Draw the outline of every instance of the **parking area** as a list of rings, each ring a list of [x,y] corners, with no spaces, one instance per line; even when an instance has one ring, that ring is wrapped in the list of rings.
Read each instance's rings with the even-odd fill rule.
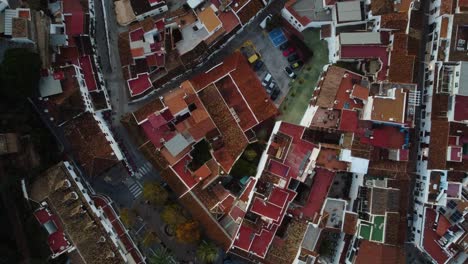
[[[261,82],[269,72],[272,77],[271,82],[275,83],[275,86],[279,88],[279,93],[277,97],[274,101],[278,107],[289,91],[289,84],[292,80],[285,72],[285,67],[289,65],[287,58],[283,56],[282,51],[274,46],[269,37],[267,32],[258,27],[257,34],[252,34],[251,38],[242,45],[247,46],[251,45],[260,56],[260,60],[262,60],[264,64],[263,66],[255,70]]]

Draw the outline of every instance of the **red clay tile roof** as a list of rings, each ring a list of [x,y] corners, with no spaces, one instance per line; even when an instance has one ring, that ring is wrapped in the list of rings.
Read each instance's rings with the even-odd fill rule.
[[[448,143],[449,129],[449,124],[447,121],[439,120],[432,120],[431,125],[431,144],[429,145],[428,162],[428,169],[446,169],[446,156]]]
[[[440,37],[443,38],[447,38],[448,28],[449,18],[447,17],[443,17],[441,22],[441,26]]]
[[[207,165],[205,164],[202,166],[194,172],[194,176],[195,176],[197,180],[202,180],[206,178],[211,175],[211,171]]]
[[[385,243],[391,245],[397,245],[399,244],[400,222],[400,213],[396,212],[387,212],[386,216],[385,225]]]
[[[219,13],[218,17],[221,21],[223,25],[222,25],[226,33],[228,33],[230,32],[237,27],[240,23],[239,19],[236,16],[233,12],[234,11],[229,11],[227,12],[220,12],[220,15]]]
[[[322,25],[321,28],[321,38],[327,38],[331,37],[331,25],[329,24],[325,25]]]
[[[381,16],[381,25],[380,23],[381,28],[402,31],[404,32],[406,30],[408,23],[408,14],[405,12],[400,12],[398,13],[393,13],[385,14]]]
[[[277,115],[278,111],[276,107],[270,99],[265,90],[262,86],[260,82],[255,73],[248,63],[245,57],[241,56],[238,62],[236,69],[230,73],[235,83],[255,115],[259,123],[270,118]]]
[[[70,121],[63,127],[65,135],[71,146],[78,162],[85,171],[88,176],[93,177],[100,175],[105,171],[119,162],[109,142],[91,113],[85,113],[80,116]]]
[[[240,52],[235,52],[235,53],[227,57],[222,64],[212,69],[208,72],[199,75],[191,79],[190,82],[194,87],[195,91],[199,91],[210,84],[220,79],[227,74],[230,74],[235,84],[255,116],[259,123],[276,115],[277,115],[278,111],[267,95],[256,75],[244,57]]]
[[[388,79],[392,82],[407,83],[413,83],[413,72],[415,60],[415,56],[411,55],[408,55],[408,48],[407,50],[408,42],[408,36],[404,33],[395,33],[394,38],[393,47],[391,55],[391,60]]]
[[[358,84],[354,84],[356,85],[353,85],[353,88],[351,92],[350,97],[355,98],[362,100],[368,100],[369,93],[369,89],[366,87],[362,86]]]
[[[326,72],[323,81],[321,85],[319,95],[318,93],[317,99],[315,105],[326,108],[333,108],[335,104],[334,103],[341,82],[346,72],[346,70],[342,68],[334,66],[331,66]]]
[[[296,0],[290,0],[285,3],[285,7],[298,22],[304,26],[312,22],[310,19],[305,16],[301,16],[298,12],[297,13],[293,7],[293,5],[298,1]]]
[[[352,212],[345,212],[344,222],[343,227],[343,232],[350,235],[354,235],[356,232],[358,217],[356,213]]]
[[[261,0],[250,0],[243,8],[239,10],[235,10],[237,8],[233,8],[235,11],[241,22],[244,25],[262,9],[264,5],[263,4]],[[246,0],[242,0],[240,1],[244,1]],[[233,6],[232,4],[231,7]]]
[[[122,67],[123,66],[129,65],[133,63],[133,59],[131,55],[130,42],[128,30],[119,34],[118,43],[119,55]]]
[[[386,264],[402,264],[406,263],[405,259],[404,250],[398,247],[371,242],[367,240],[361,240],[360,247],[356,258],[355,263],[363,263]]]
[[[215,83],[215,85],[218,89],[227,105],[235,111],[238,116],[240,120],[239,124],[244,131],[248,130],[257,124],[256,119],[253,114],[236,85],[233,81],[231,77],[228,75]]]
[[[143,121],[148,118],[149,115],[160,111],[165,107],[161,100],[157,98],[145,105],[133,113],[134,116],[138,124],[139,123]]]
[[[219,79],[235,69],[237,67],[238,61],[242,58],[242,54],[240,52],[236,52],[224,59],[221,65],[218,65],[210,70],[202,74],[200,74],[191,79],[190,82],[194,88],[197,92]]]
[[[446,1],[441,1],[440,12],[441,15],[446,14],[453,14],[455,10],[456,6],[456,0],[444,0]],[[460,0],[461,2],[466,0]]]
[[[224,102],[220,94],[214,85],[212,85],[199,92],[199,96],[203,104],[210,115],[221,134],[224,145],[221,149],[216,150],[214,153],[215,158],[221,165],[226,172],[229,172],[235,161],[242,153],[248,143],[247,139],[232,115],[229,109]]]
[[[435,222],[437,213],[432,209],[426,207],[425,217],[425,221],[423,233],[424,234],[423,245],[424,250],[434,259],[437,263],[442,264],[446,262],[448,258],[447,254],[443,250],[437,242],[440,237],[434,229],[433,231],[433,226]]]
[[[371,7],[372,15],[376,16],[379,15],[390,13],[394,12],[394,1],[392,0],[373,0],[371,3]]]

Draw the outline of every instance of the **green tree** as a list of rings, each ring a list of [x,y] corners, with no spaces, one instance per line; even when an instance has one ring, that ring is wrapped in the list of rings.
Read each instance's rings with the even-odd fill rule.
[[[218,259],[219,255],[218,249],[215,244],[214,244],[210,242],[202,241],[197,250],[197,256],[202,262],[207,263],[213,263]]]
[[[176,237],[179,242],[188,243],[193,243],[199,240],[200,238],[200,234],[199,223],[194,220],[190,220],[186,222],[177,226],[176,230]]]
[[[183,210],[181,206],[175,203],[165,205],[164,209],[161,214],[161,219],[173,229],[175,230],[176,229],[178,225],[182,224],[187,221],[183,214]]]
[[[135,216],[134,212],[133,212],[128,208],[123,208],[120,212],[120,218],[122,222],[127,228],[131,226],[135,223]]]
[[[247,149],[244,154],[246,159],[246,160],[250,161],[254,161],[257,156],[257,154],[255,150],[253,149]]]
[[[160,247],[154,251],[154,255],[150,257],[149,256],[148,263],[151,264],[161,264],[176,263],[172,254],[165,248]]]
[[[10,49],[5,52],[4,59],[0,67],[0,82],[2,89],[0,89],[0,95],[5,99],[4,102],[17,105],[19,101],[23,101],[28,97],[32,96],[38,92],[38,86],[40,77],[41,61],[38,54],[22,48],[17,48],[13,49]]]
[[[168,192],[157,182],[148,182],[144,184],[143,189],[143,198],[153,204],[160,205],[161,205],[165,204],[168,198]]]

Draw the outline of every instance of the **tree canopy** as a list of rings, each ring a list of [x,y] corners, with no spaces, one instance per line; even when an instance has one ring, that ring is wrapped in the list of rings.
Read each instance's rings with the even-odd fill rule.
[[[214,244],[210,242],[202,241],[199,246],[197,250],[197,256],[199,260],[205,263],[213,263],[218,259],[219,255],[218,249],[215,244]]]
[[[165,248],[160,247],[155,250],[153,256],[149,257],[148,262],[150,264],[162,264],[175,263],[173,256],[169,251]]]
[[[143,198],[153,204],[160,205],[161,205],[165,204],[168,199],[168,192],[162,187],[160,183],[156,182],[148,182],[144,184],[143,189]]]
[[[161,219],[173,229],[176,230],[177,226],[187,221],[183,214],[183,210],[180,205],[173,203],[174,204],[169,204],[164,207],[164,209],[161,214]]]
[[[200,238],[200,234],[199,223],[194,220],[190,220],[186,222],[177,226],[176,231],[176,237],[178,241],[186,243],[193,243],[199,240]]]
[[[16,104],[20,101],[24,100],[28,97],[32,96],[38,92],[40,76],[41,62],[39,55],[26,49],[20,48],[13,49],[10,49],[5,52],[4,59],[0,67],[0,85],[1,83],[0,95],[5,103]]]

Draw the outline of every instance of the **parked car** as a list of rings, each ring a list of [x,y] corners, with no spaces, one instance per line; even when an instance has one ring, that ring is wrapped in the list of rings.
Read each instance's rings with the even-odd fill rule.
[[[302,60],[299,60],[295,62],[290,64],[290,66],[292,69],[296,69],[302,66],[304,65],[302,64],[304,64]]]
[[[262,81],[262,85],[265,87],[267,87],[270,83],[272,79],[272,75],[269,73],[267,73],[263,79]]]
[[[267,93],[270,94],[275,90],[276,84],[273,82],[271,82],[266,89]]]
[[[281,47],[279,47],[281,51],[283,51],[287,49],[289,45],[289,43],[288,42],[284,42],[284,43],[279,46]]]
[[[295,48],[294,47],[291,47],[287,48],[287,49],[282,52],[284,53],[282,53],[284,57],[290,56],[289,55],[294,53],[295,52]]]
[[[280,89],[278,88],[276,88],[271,94],[270,98],[273,100],[276,100],[277,99],[279,94],[280,94]]]
[[[291,78],[293,79],[296,78],[296,74],[294,72],[291,67],[287,66],[286,66],[284,70],[285,70],[286,74]]]
[[[289,63],[290,62],[293,62],[300,59],[299,58],[299,57],[297,53],[292,53],[294,54],[289,55],[287,59]]]
[[[259,60],[257,60],[254,65],[254,67],[253,67],[255,71],[256,71],[260,70],[263,66],[264,65],[263,61]]]

